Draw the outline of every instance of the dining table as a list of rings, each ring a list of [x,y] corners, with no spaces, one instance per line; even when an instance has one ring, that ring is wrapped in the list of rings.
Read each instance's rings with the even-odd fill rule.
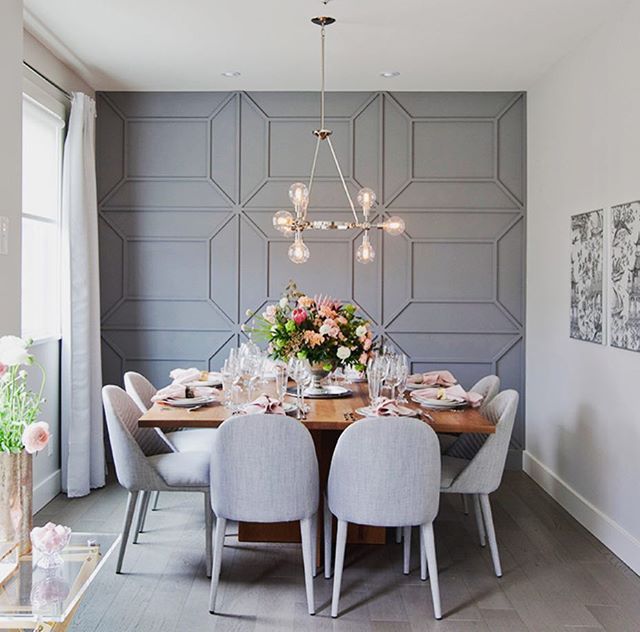
[[[304,398],[308,409],[304,419],[299,420],[311,433],[318,458],[322,497],[328,476],[332,455],[341,432],[362,418],[355,410],[369,405],[368,387],[365,382],[344,385],[352,392],[349,396],[336,398]],[[156,402],[138,421],[139,427],[156,428],[167,431],[179,428],[216,428],[233,415],[232,411],[219,402],[196,409],[188,409],[171,406],[163,402]],[[410,399],[405,405],[415,411],[416,417],[433,428],[436,433],[456,434],[471,433],[488,435],[495,432],[495,425],[483,415],[480,409],[467,407],[450,410],[430,409],[424,408]],[[269,542],[299,542],[298,523],[242,523],[238,527],[238,541]],[[352,543],[383,544],[386,540],[386,530],[381,527],[354,524],[349,526],[348,541]]]

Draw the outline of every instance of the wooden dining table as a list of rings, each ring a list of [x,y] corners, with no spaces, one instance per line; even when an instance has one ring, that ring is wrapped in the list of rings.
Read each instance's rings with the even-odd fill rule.
[[[309,408],[305,419],[300,421],[309,429],[314,441],[318,458],[321,484],[321,492],[325,490],[332,455],[340,433],[360,418],[355,409],[369,405],[367,383],[355,383],[346,385],[352,392],[351,396],[331,399],[304,399]],[[147,428],[154,427],[167,431],[179,428],[216,428],[231,416],[231,411],[219,403],[192,410],[174,407],[161,402],[153,405],[139,420],[139,426]],[[418,418],[433,428],[436,433],[458,434],[465,433],[491,434],[495,432],[495,426],[478,409],[466,408],[451,410],[428,410],[411,401],[406,405],[418,412]],[[239,541],[299,542],[299,529],[297,523],[239,523]],[[351,525],[347,541],[374,544],[384,543],[386,532],[383,528],[364,525]]]

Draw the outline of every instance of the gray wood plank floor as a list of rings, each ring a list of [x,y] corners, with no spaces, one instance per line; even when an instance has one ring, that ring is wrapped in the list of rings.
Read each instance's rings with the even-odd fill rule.
[[[331,620],[329,610],[332,583],[319,576],[315,581],[317,615],[307,616],[300,549],[294,545],[239,544],[233,536],[226,539],[218,604],[221,615],[208,614],[208,581],[205,576],[202,495],[162,493],[158,511],[151,512],[139,544],[128,546],[122,575],[115,575],[115,555],[111,558],[86,595],[70,629],[75,632],[127,632],[225,630],[344,630],[401,631],[589,632],[597,630],[628,632],[640,631],[640,578],[626,567],[523,473],[508,472],[500,490],[492,498],[504,573],[501,579],[494,577],[488,549],[478,546],[474,518],[463,514],[458,496],[444,498],[435,528],[444,618],[440,623],[433,619],[429,586],[419,580],[417,541],[412,548],[412,575],[402,575],[402,546],[348,546],[339,619]],[[125,492],[114,483],[84,498],[71,500],[60,495],[35,516],[37,525],[50,520],[70,525],[76,531],[119,532],[124,514]]]

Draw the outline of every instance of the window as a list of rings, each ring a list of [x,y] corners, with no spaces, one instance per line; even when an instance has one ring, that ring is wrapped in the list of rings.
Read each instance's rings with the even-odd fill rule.
[[[22,335],[33,339],[60,338],[60,265],[62,156],[64,123],[61,117],[24,94],[23,101],[23,163],[22,214]]]

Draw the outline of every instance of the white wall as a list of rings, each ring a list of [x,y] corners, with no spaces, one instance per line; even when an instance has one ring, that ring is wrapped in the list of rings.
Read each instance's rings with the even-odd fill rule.
[[[640,199],[640,1],[635,0],[554,67],[528,93],[528,209],[527,340],[527,420],[525,469],[636,572],[640,572],[640,411],[636,394],[640,388],[640,354],[569,339],[570,215]]]
[[[20,233],[21,211],[21,123],[22,101],[21,93],[22,81],[22,0],[3,0],[0,4],[0,144],[0,216],[9,217],[9,255],[0,255],[0,334],[20,334]]]

